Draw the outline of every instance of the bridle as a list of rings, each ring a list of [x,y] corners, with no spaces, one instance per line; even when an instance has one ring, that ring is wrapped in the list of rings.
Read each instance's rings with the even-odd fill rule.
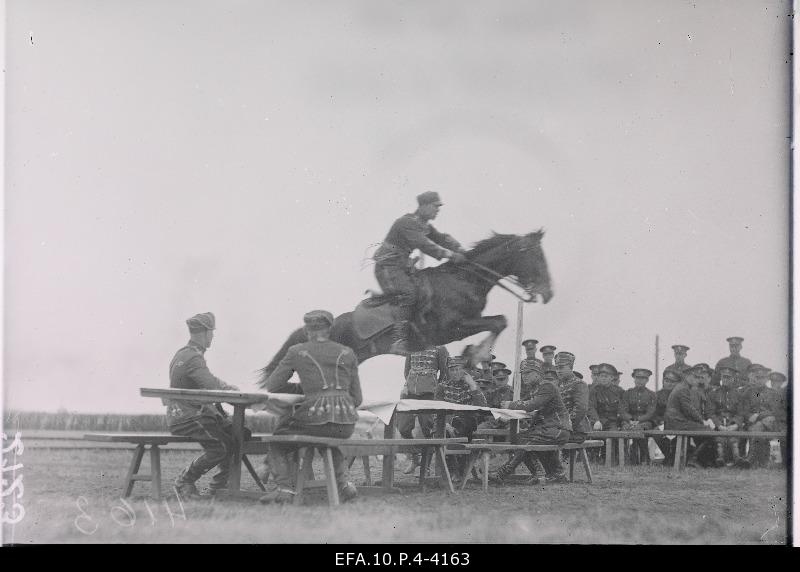
[[[458,268],[488,283],[496,285],[505,290],[521,301],[526,302],[536,302],[536,294],[528,293],[527,287],[521,283],[515,278],[502,275],[488,267],[474,261],[466,260],[463,264],[458,266]],[[501,282],[504,278],[513,285],[521,289],[527,293],[523,296],[516,292]],[[480,273],[476,272],[464,267],[464,264],[469,264],[492,276],[493,280]],[[535,248],[532,246],[528,246],[517,249],[521,252]],[[518,237],[513,240],[521,239]]]

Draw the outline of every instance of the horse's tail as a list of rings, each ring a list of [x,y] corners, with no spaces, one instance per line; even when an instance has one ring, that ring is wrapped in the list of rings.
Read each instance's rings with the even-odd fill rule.
[[[286,354],[289,348],[294,345],[307,341],[307,337],[304,328],[299,328],[292,332],[287,340],[269,363],[264,367],[258,370],[259,378],[257,384],[261,389],[266,389],[266,381]]]

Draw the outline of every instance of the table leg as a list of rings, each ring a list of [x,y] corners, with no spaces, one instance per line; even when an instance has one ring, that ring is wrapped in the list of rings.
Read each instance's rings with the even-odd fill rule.
[[[158,445],[154,443],[152,444],[150,449],[151,459],[151,489],[153,498],[158,502],[161,498],[161,476],[160,453]]]
[[[681,470],[681,465],[682,453],[683,445],[682,436],[679,435],[675,437],[675,449],[673,466],[674,470],[679,471]]]
[[[607,437],[605,448],[605,465],[608,469],[612,466],[613,452],[613,439]]]
[[[576,450],[569,450],[569,478],[570,482],[574,482],[574,474],[575,456]]]
[[[234,412],[232,422],[233,447],[228,491],[234,494],[240,492],[241,488],[241,474],[244,426],[244,419],[245,405],[233,404]]]
[[[625,439],[620,437],[617,441],[618,451],[618,466],[625,466]]]
[[[490,452],[482,452],[483,468],[483,476],[482,474],[483,482],[483,489],[484,493],[488,493],[488,480],[490,461]]]
[[[383,455],[382,486],[387,492],[392,490],[393,486],[394,470],[394,452]],[[385,426],[384,437],[386,439],[393,439],[396,425],[396,413],[393,413],[388,424]]]

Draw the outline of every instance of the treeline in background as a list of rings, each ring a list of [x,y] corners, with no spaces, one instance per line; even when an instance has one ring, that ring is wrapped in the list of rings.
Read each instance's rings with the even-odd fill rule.
[[[65,411],[51,412],[9,411],[3,413],[3,426],[6,433],[16,430],[82,431],[99,432],[168,432],[165,414],[108,414],[78,413]],[[272,433],[277,421],[277,417],[267,414],[246,415],[246,425],[253,433]]]

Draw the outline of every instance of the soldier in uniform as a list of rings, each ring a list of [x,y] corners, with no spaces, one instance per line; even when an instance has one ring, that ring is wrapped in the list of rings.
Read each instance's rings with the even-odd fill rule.
[[[527,339],[521,343],[525,350],[526,356],[520,363],[520,367],[523,361],[529,360],[532,362],[536,361],[540,361],[536,356],[537,348],[538,344],[538,340],[532,339]]]
[[[605,430],[619,430],[619,407],[621,399],[621,390],[613,384],[613,380],[619,377],[620,372],[611,364],[604,363],[597,366],[597,383],[593,383],[590,387],[589,396],[589,406],[588,415],[594,431]]]
[[[597,378],[599,365],[594,364],[589,366],[590,372],[591,385],[593,385],[597,383]]]
[[[410,323],[417,299],[417,290],[415,282],[412,277],[413,265],[410,260],[411,253],[416,249],[439,260],[449,258],[458,265],[466,260],[463,250],[458,242],[450,236],[439,232],[430,223],[437,215],[442,203],[438,193],[429,191],[417,196],[418,207],[416,212],[404,215],[395,221],[383,242],[374,255],[376,279],[386,295],[397,295],[399,300],[398,321],[394,326],[391,353],[405,355],[409,353],[408,343],[411,331]]]
[[[674,430],[709,431],[713,430],[713,420],[703,417],[702,404],[702,395],[696,389],[705,371],[701,364],[697,364],[684,372],[682,381],[678,383],[669,396],[665,417],[665,430]],[[687,457],[687,466],[698,466],[698,455],[712,443],[710,439],[697,437],[693,437],[696,446]]]
[[[436,346],[417,352],[411,353],[405,360],[404,375],[406,381],[400,395],[401,399],[428,400],[433,400],[436,385],[447,377],[447,359],[450,355],[444,346]],[[416,419],[418,419],[421,430],[425,438],[431,438],[433,426],[433,417],[429,414],[414,415],[413,413],[400,413],[397,422],[399,432],[402,438],[411,439]],[[410,465],[404,472],[411,475],[419,464],[419,454],[409,455]]]
[[[711,417],[718,431],[731,431],[742,430],[744,426],[741,408],[741,401],[742,393],[736,390],[733,384],[737,373],[735,369],[728,367],[722,367],[718,373],[720,378],[720,386],[712,389],[709,395],[709,400],[712,406],[712,413]],[[729,438],[720,437],[716,438],[717,454],[716,465],[721,466],[727,465],[748,468],[749,464],[740,451],[738,438]]]
[[[544,375],[542,381],[535,387],[532,399],[503,402],[502,407],[510,409],[519,409],[535,413],[530,427],[519,433],[519,444],[551,444],[564,445],[570,440],[572,427],[568,412],[561,397],[557,382],[557,374],[550,369]],[[558,451],[549,451],[545,452],[527,452],[524,457],[530,460],[531,465],[537,458],[545,469],[546,483],[565,483],[569,482],[565,475]],[[513,461],[503,465],[492,476],[493,482],[501,482],[513,472]]]
[[[555,370],[554,358],[556,347],[551,345],[546,345],[541,348],[542,355],[544,364],[544,370],[551,369]]]
[[[505,368],[495,369],[493,374],[494,382],[481,388],[488,406],[494,408],[499,408],[502,401],[509,401],[513,399],[513,390],[509,383],[510,370]],[[479,424],[477,428],[486,429],[497,429],[507,427],[508,422],[499,419],[489,418]],[[500,365],[505,365],[498,362],[496,362]]]
[[[747,369],[751,364],[750,360],[741,355],[743,337],[730,337],[726,340],[729,345],[730,355],[719,360],[716,365],[715,370],[717,373],[723,367],[731,367],[737,371],[737,378],[740,384],[745,384],[748,378]],[[714,375],[713,383],[719,384],[719,373]]]
[[[769,376],[771,384],[771,388],[777,392],[778,396],[778,408],[776,412],[776,420],[775,431],[787,432],[788,426],[788,405],[789,401],[788,394],[788,380],[784,374],[777,372],[772,372]],[[781,455],[781,462],[785,468],[787,465],[786,438],[779,440]]]
[[[654,428],[653,420],[657,404],[657,398],[656,393],[646,388],[649,379],[652,374],[651,370],[643,368],[637,368],[632,371],[635,387],[627,390],[623,394],[619,410],[623,430],[633,429],[638,430],[650,430]],[[631,464],[640,464],[643,460],[649,462],[649,453],[647,443],[647,437],[643,439],[632,439],[632,447],[630,453]]]
[[[674,352],[675,362],[667,366],[664,371],[664,374],[674,371],[676,374],[682,375],[684,371],[692,367],[691,365],[686,363],[685,360],[688,352],[690,348],[685,345],[673,345],[672,348]]]
[[[170,432],[175,435],[191,437],[198,440],[205,451],[182,471],[175,481],[175,487],[181,498],[201,498],[195,484],[198,479],[214,467],[219,469],[212,479],[209,492],[212,496],[218,491],[227,487],[234,444],[231,421],[220,407],[205,403],[197,403],[180,400],[167,400],[167,422]],[[215,318],[214,313],[208,312],[196,315],[186,320],[190,335],[190,341],[176,353],[169,366],[170,388],[182,389],[239,390],[236,386],[227,384],[212,374],[203,356],[214,338]]]
[[[357,407],[362,403],[362,395],[358,373],[358,361],[352,349],[329,339],[334,319],[332,314],[324,310],[315,310],[304,315],[305,330],[309,341],[291,346],[265,384],[267,391],[281,393],[302,393],[305,397],[304,401],[296,407],[292,415],[273,432],[276,436],[294,434],[347,439],[352,435],[358,418]],[[270,447],[268,458],[278,489],[260,498],[262,503],[280,503],[289,502],[295,494],[294,488],[297,469],[292,449],[274,442]],[[341,498],[345,501],[355,498],[357,494],[355,487],[346,480],[347,465],[339,449],[332,449],[335,479],[339,488]],[[296,371],[300,380],[299,384],[288,382]]]
[[[779,401],[780,397],[776,391],[767,386],[769,369],[760,364],[751,364],[748,369],[749,384],[744,392],[741,411],[745,422],[747,431],[775,431],[777,426],[776,416],[780,407]],[[751,466],[766,466],[769,461],[770,448],[768,439],[751,439],[747,459]]]
[[[589,387],[573,370],[575,358],[573,353],[562,351],[554,356],[560,394],[569,414],[572,427],[571,442],[583,442],[591,428],[588,418]]]
[[[667,404],[669,396],[674,388],[682,380],[682,375],[673,371],[665,371],[663,375],[663,388],[658,391],[656,395],[656,409],[653,418],[654,427],[664,429],[664,426]],[[674,460],[674,439],[670,439],[666,436],[660,436],[653,439],[665,457],[664,464],[668,466],[672,464]]]

